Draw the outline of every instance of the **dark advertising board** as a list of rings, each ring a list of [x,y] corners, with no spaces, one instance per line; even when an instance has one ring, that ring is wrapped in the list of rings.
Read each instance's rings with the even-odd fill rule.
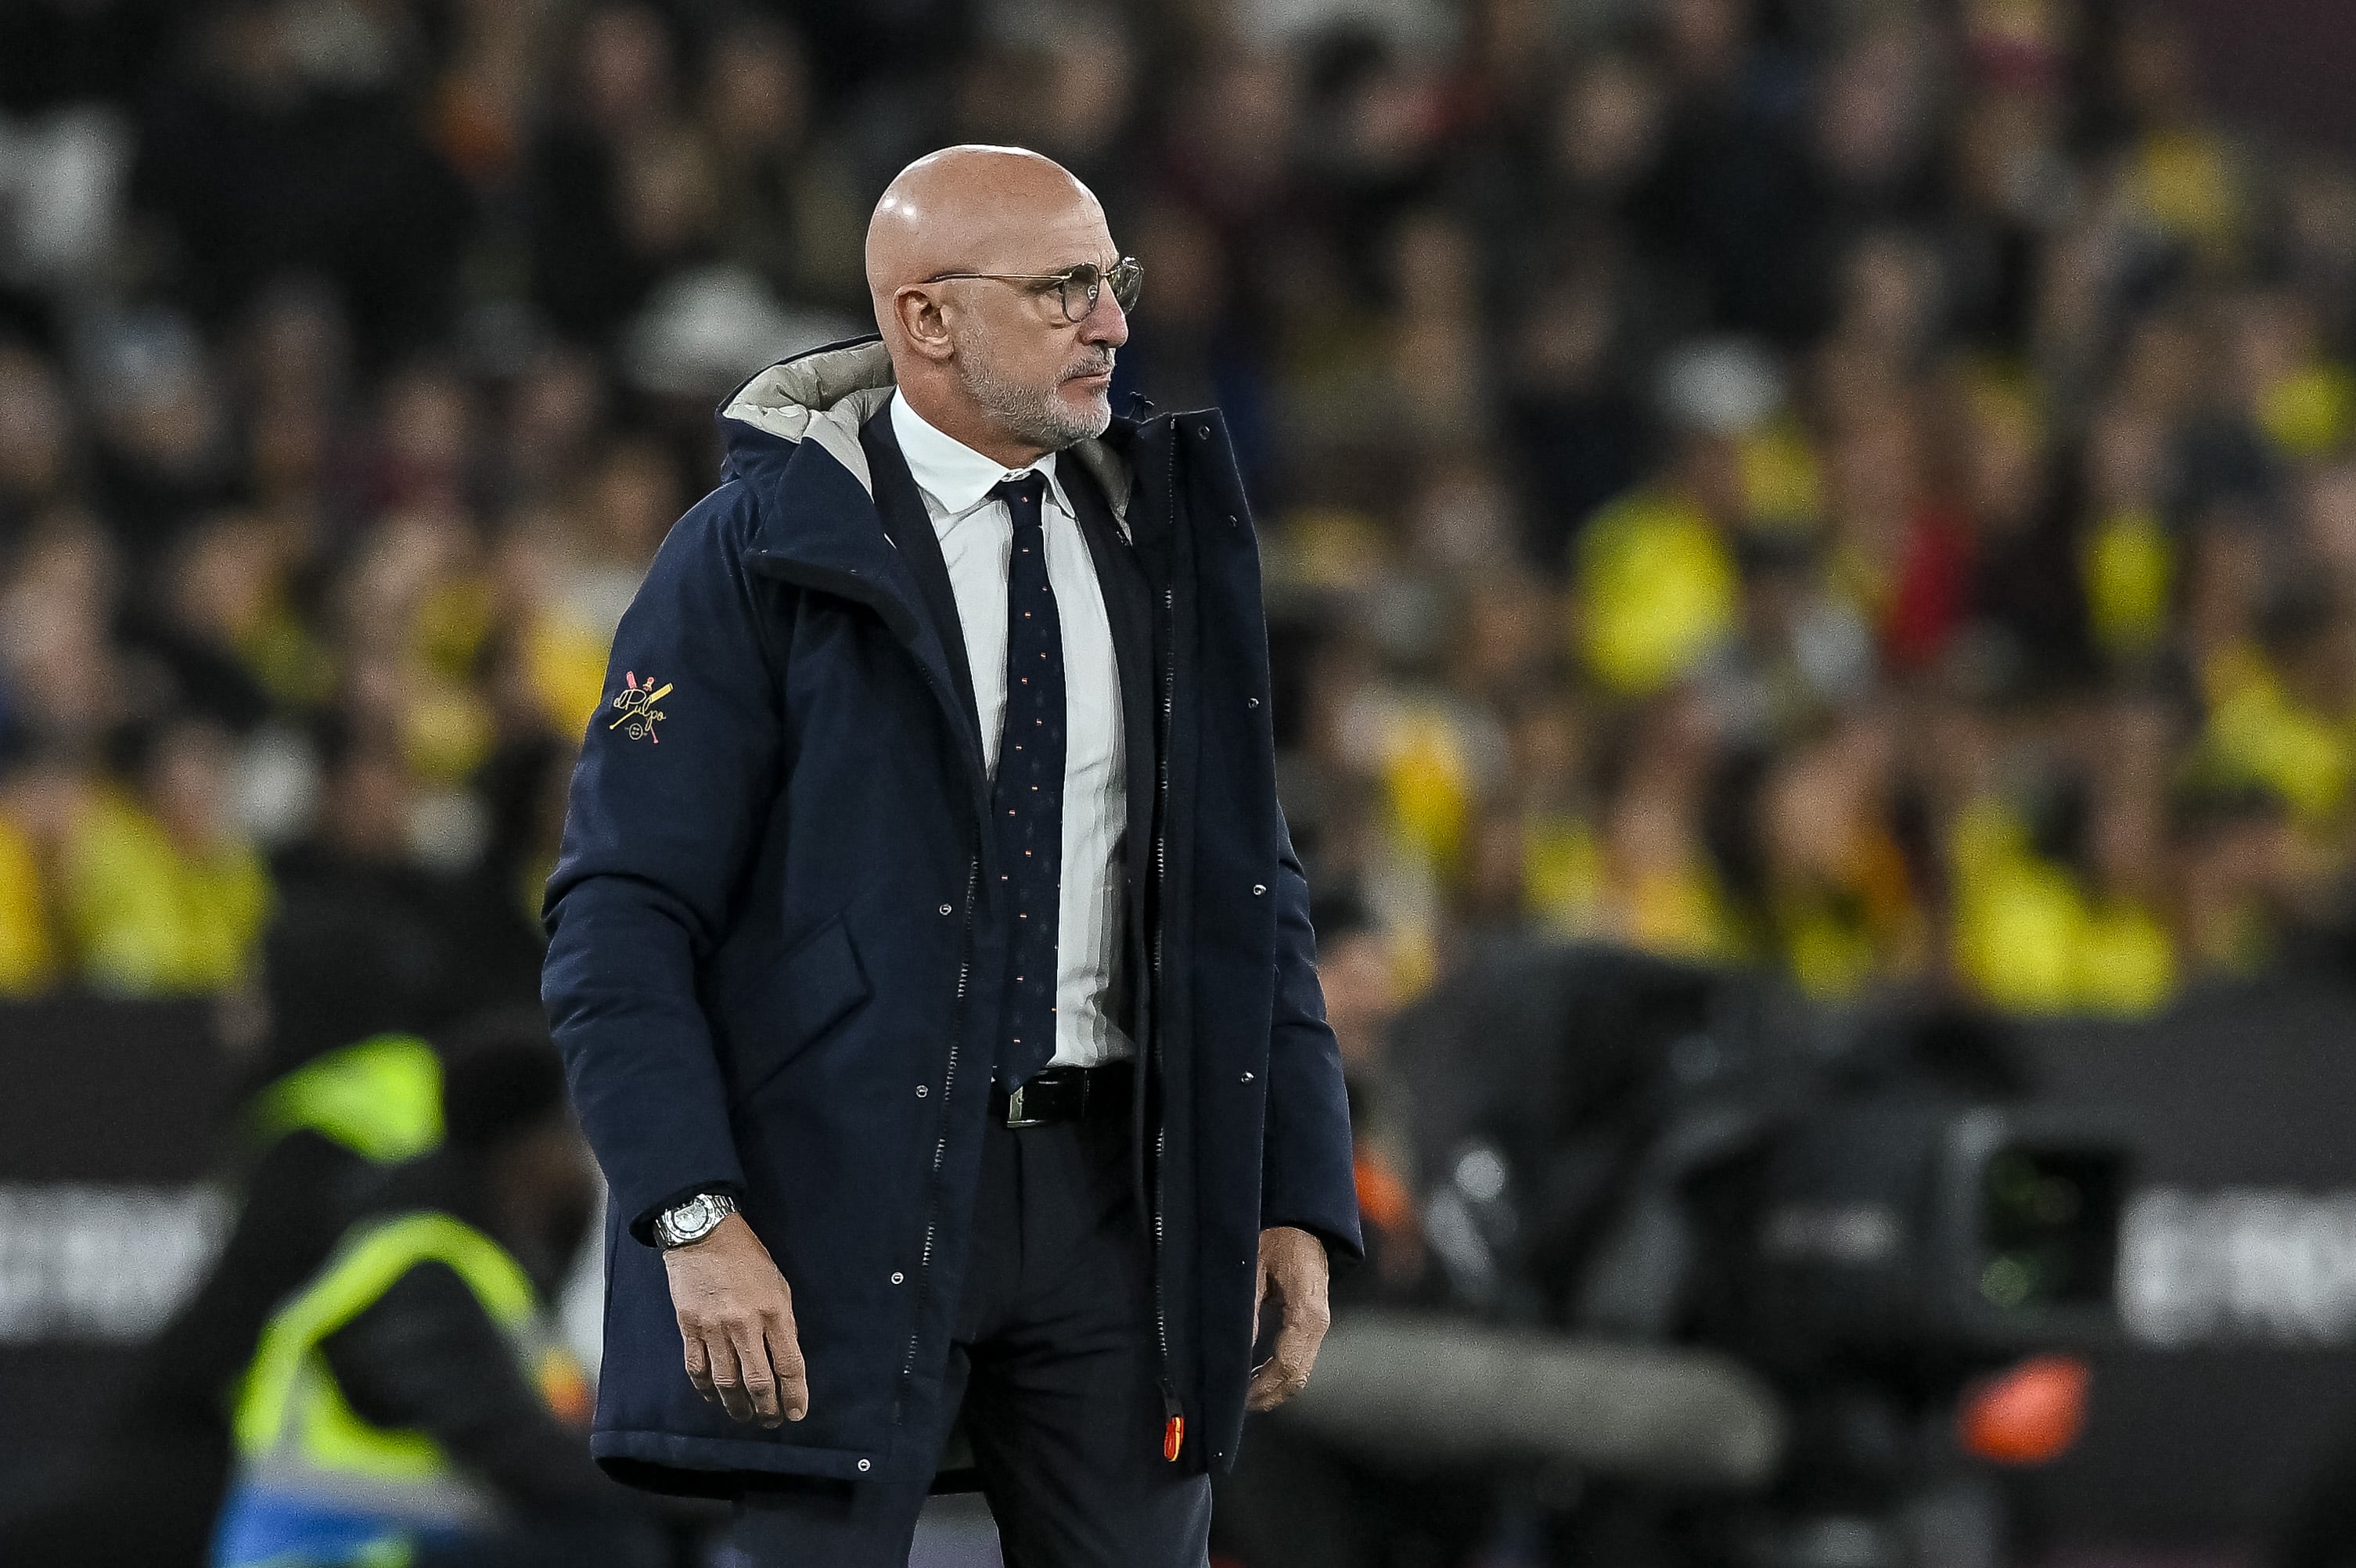
[[[21,1496],[46,1461],[87,1434],[102,1410],[125,1349],[155,1329],[195,1280],[219,1238],[224,1202],[209,1181],[231,1073],[214,1043],[209,1007],[195,1003],[143,1004],[66,998],[0,1007],[0,1512]]]
[[[2336,1446],[2356,1434],[2356,996],[2319,987],[2271,983],[2199,993],[2158,1024],[2045,1028],[2036,1041],[2044,1080],[2055,1094],[2123,1110],[2141,1148],[2138,1175],[2121,1243],[2122,1345],[2097,1359],[2090,1428],[2074,1453],[2051,1469],[2026,1477],[2020,1491],[2059,1541],[2231,1545],[2237,1560],[2269,1535]]]
[[[2034,1534],[2061,1547],[2100,1547],[2102,1562],[2136,1561],[2136,1545],[2214,1545],[2232,1563],[2268,1533],[2342,1434],[2356,1434],[2356,996],[2306,984],[2276,983],[2202,993],[2155,1024],[2040,1027],[2031,1045],[2051,1092],[2121,1114],[2143,1151],[2120,1259],[2123,1342],[2098,1356],[2091,1427],[2072,1455],[2050,1469],[2021,1474],[2018,1489]],[[0,1011],[0,1512],[99,1415],[123,1352],[157,1326],[193,1281],[220,1236],[225,1200],[209,1181],[234,1072],[214,1046],[204,1006],[66,999]]]

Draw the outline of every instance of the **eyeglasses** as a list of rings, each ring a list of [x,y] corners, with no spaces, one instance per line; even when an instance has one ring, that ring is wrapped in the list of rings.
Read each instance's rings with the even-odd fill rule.
[[[924,280],[927,283],[958,279],[979,279],[1029,284],[1036,294],[1055,295],[1066,323],[1078,324],[1093,312],[1107,287],[1124,314],[1134,309],[1141,291],[1141,263],[1126,256],[1108,270],[1093,263],[1079,263],[1056,273],[1037,274],[1009,274],[971,272],[943,273]]]

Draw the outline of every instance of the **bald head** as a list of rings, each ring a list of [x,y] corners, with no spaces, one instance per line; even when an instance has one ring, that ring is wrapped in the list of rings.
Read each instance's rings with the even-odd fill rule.
[[[917,413],[949,435],[996,457],[1029,453],[1021,462],[1100,432],[1109,418],[1108,382],[1114,351],[1127,337],[1126,319],[1108,292],[1085,321],[1068,322],[1055,292],[1020,280],[1089,263],[1108,268],[1118,259],[1100,205],[1087,188],[1055,161],[1022,148],[961,145],[933,153],[911,164],[891,182],[873,212],[866,238],[866,271],[877,321],[904,394]]]
[[[886,304],[896,289],[949,272],[1054,271],[1034,253],[1043,230],[1103,220],[1102,209],[1090,191],[1065,168],[1043,156],[1023,148],[969,145],[941,149],[910,164],[890,183],[872,215],[864,249],[867,277],[883,330],[890,337]]]

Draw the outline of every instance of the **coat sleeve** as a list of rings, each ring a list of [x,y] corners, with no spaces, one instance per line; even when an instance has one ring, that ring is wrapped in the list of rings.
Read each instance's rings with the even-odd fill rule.
[[[544,897],[549,942],[541,991],[579,1118],[633,1235],[647,1242],[654,1212],[697,1190],[742,1188],[719,1061],[698,990],[700,970],[727,928],[732,906],[778,788],[781,740],[769,632],[742,558],[754,511],[741,484],[730,483],[705,499],[672,529],[616,633],[603,709],[592,721],[571,784],[562,849]],[[631,725],[614,701],[632,686],[654,691],[652,730]]]
[[[1355,1191],[1353,1139],[1338,1044],[1327,1022],[1316,968],[1308,884],[1287,832],[1273,891],[1277,896],[1276,967],[1262,1175],[1262,1225],[1305,1228],[1354,1256],[1364,1255]]]

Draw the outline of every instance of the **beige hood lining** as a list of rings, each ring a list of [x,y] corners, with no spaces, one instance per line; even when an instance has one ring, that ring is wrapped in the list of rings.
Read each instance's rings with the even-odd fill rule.
[[[788,441],[813,440],[839,461],[873,494],[873,477],[858,435],[862,426],[886,404],[896,384],[887,349],[879,339],[805,356],[768,368],[742,387],[723,414]],[[1131,477],[1127,463],[1099,439],[1088,439],[1068,450],[1095,474],[1125,533]]]

